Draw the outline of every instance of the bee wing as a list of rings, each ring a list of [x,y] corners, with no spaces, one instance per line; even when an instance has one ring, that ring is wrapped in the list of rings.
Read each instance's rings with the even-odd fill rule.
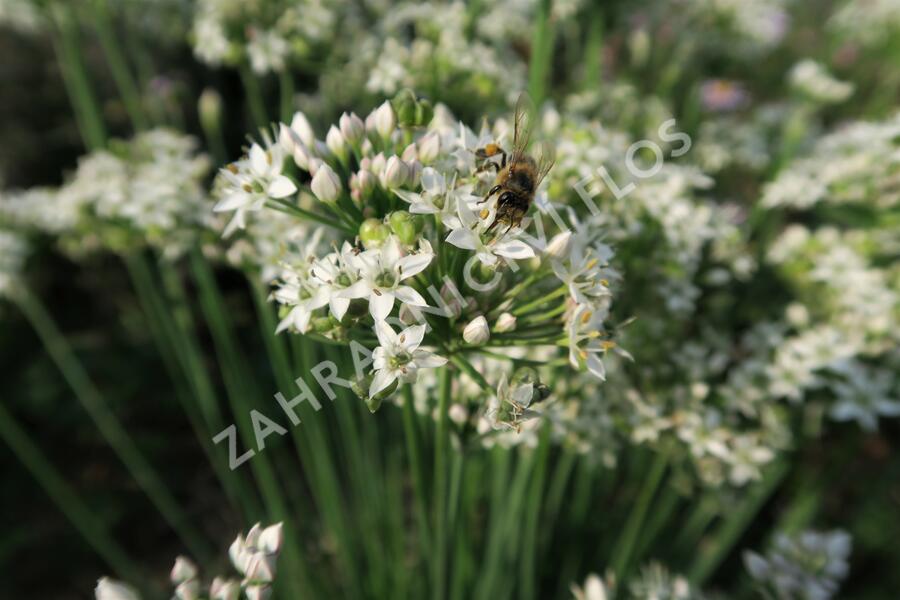
[[[554,165],[556,156],[555,147],[550,141],[546,140],[541,142],[535,159],[537,164],[537,173],[535,183],[535,190],[538,186]]]
[[[515,109],[514,122],[514,135],[512,155],[512,160],[514,161],[521,158],[525,153],[530,140],[535,118],[535,112],[534,105],[530,97],[526,92],[522,92],[517,101]]]

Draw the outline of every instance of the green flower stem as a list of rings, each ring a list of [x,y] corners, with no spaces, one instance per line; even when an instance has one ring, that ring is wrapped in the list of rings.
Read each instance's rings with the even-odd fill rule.
[[[344,223],[336,222],[327,217],[299,207],[292,203],[283,199],[271,199],[267,204],[269,207],[303,219],[311,220],[339,230],[351,236],[355,236],[358,232],[353,230]]]
[[[269,120],[262,91],[259,80],[248,64],[242,63],[239,68],[240,77],[244,88],[246,100],[251,117],[256,126],[260,128],[267,128],[269,125]]]
[[[0,402],[0,435],[19,459],[32,474],[50,498],[95,551],[115,572],[118,577],[134,582],[142,581],[141,571],[123,549],[110,535],[106,524],[100,520],[82,500],[77,491],[72,488],[23,429],[18,424],[11,413]]]
[[[476,597],[485,600],[498,597],[509,583],[500,575],[513,567],[520,552],[519,537],[524,519],[523,511],[526,503],[528,485],[536,462],[536,452],[532,449],[518,448],[516,452],[518,461],[512,481],[502,491],[502,500],[499,506],[492,506],[492,510],[498,509],[500,514],[492,515],[491,519],[498,518],[498,527],[491,530],[486,553],[484,576]],[[503,450],[511,454],[513,450]]]
[[[533,301],[518,307],[510,312],[517,317],[522,316],[539,308],[546,303],[566,295],[568,292],[568,286],[560,286],[559,288]]]
[[[713,534],[709,544],[704,544],[703,549],[696,557],[688,573],[689,581],[698,586],[702,586],[734,549],[735,545],[759,512],[762,507],[775,491],[789,471],[789,461],[779,460],[769,468],[762,481],[755,485],[740,504],[726,516],[720,526]]]
[[[671,518],[675,510],[678,506],[680,497],[676,490],[669,486],[661,492],[662,496],[655,505],[648,518],[647,523],[638,540],[634,554],[639,560],[651,546],[667,523],[671,523]]]
[[[107,137],[100,106],[95,97],[84,66],[78,33],[78,27],[70,7],[61,2],[53,5],[52,19],[56,30],[53,39],[54,48],[68,94],[74,110],[82,138],[88,150],[95,150],[105,146]]]
[[[303,429],[295,434],[308,437],[316,472],[319,476],[317,485],[322,488],[313,490],[322,497],[320,507],[326,527],[335,534],[338,548],[337,553],[343,569],[348,573],[359,573],[355,551],[359,547],[350,532],[354,531],[348,520],[349,511],[343,499],[341,488],[337,475],[340,471],[332,458],[332,449],[327,433],[327,424],[323,416],[304,403],[299,409]],[[293,351],[296,373],[307,373],[316,362],[315,351],[308,336],[292,335],[290,341]],[[359,597],[362,593],[361,582],[352,577],[343,579],[350,597]]]
[[[194,328],[188,322],[191,313],[185,303],[179,303],[169,308],[159,292],[146,259],[141,253],[124,257],[125,263],[161,357],[185,410],[195,427],[199,442],[206,453],[221,485],[233,506],[244,508],[246,519],[252,519],[254,514],[259,514],[257,501],[227,466],[227,457],[212,445],[212,437],[224,427],[224,421],[219,410],[208,375],[197,357],[196,342],[187,334]],[[177,284],[177,275],[167,266],[162,269],[170,291]]]
[[[542,313],[532,314],[521,320],[519,324],[524,326],[536,324],[542,324],[548,321],[556,318],[565,312],[567,308],[565,301],[558,306]]]
[[[587,41],[584,52],[583,89],[587,91],[595,91],[600,84],[603,66],[603,44],[604,30],[603,5],[599,3],[593,3],[590,13],[590,22]]]
[[[665,452],[658,452],[648,473],[619,539],[616,544],[611,564],[613,571],[620,580],[625,580],[632,555],[639,535],[646,519],[649,507],[666,471],[668,457]]]
[[[158,473],[144,457],[119,420],[110,410],[105,400],[84,369],[38,296],[26,292],[17,304],[34,328],[48,352],[79,400],[106,440],[163,517],[196,556],[209,556],[209,548],[179,505]]]
[[[434,554],[434,575],[432,584],[433,596],[436,600],[445,598],[447,590],[448,548],[447,537],[448,517],[447,513],[448,497],[448,455],[450,451],[449,430],[449,407],[452,388],[450,368],[445,366],[440,368],[439,383],[438,415],[436,429],[434,473],[434,529],[435,533]]]
[[[529,68],[529,92],[536,106],[540,106],[546,98],[553,57],[554,35],[551,18],[552,8],[552,0],[538,0],[534,33],[532,38],[530,63]]]
[[[419,419],[415,411],[413,394],[411,386],[407,385],[402,388],[403,400],[402,413],[404,432],[416,506],[417,525],[420,547],[420,551],[423,556],[429,556],[430,542],[430,530],[428,520],[428,503],[427,492],[425,488],[425,477],[422,462]]]
[[[134,129],[139,131],[147,128],[148,124],[141,100],[140,92],[125,60],[125,54],[118,41],[114,32],[109,9],[108,0],[91,0],[90,7],[97,35],[114,81]]]
[[[280,112],[281,121],[289,124],[294,113],[294,98],[295,88],[293,76],[288,67],[279,73]]]
[[[537,450],[536,467],[528,494],[528,504],[525,517],[523,551],[519,560],[520,570],[519,580],[522,584],[521,599],[533,599],[537,597],[537,588],[539,531],[541,523],[541,511],[543,507],[544,489],[550,453],[550,423],[544,423],[541,431]]]
[[[256,448],[255,438],[250,421],[250,411],[256,408],[253,398],[265,398],[247,367],[248,363],[236,345],[233,328],[226,314],[223,300],[208,262],[198,251],[191,253],[190,261],[193,274],[199,289],[200,304],[209,326],[230,403],[241,442],[247,448]],[[286,531],[284,551],[286,561],[293,566],[292,576],[279,579],[280,584],[286,586],[289,597],[301,597],[297,587],[309,589],[309,578],[296,534],[297,528],[268,453],[263,450],[254,455],[248,462],[260,487],[270,520],[284,521]]]

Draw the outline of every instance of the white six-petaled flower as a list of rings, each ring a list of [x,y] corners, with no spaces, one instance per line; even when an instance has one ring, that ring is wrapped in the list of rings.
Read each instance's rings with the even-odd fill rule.
[[[371,398],[388,388],[397,380],[412,383],[416,381],[418,369],[439,367],[447,363],[447,359],[419,347],[425,335],[425,325],[417,325],[406,328],[398,334],[384,321],[378,320],[375,324],[375,330],[380,346],[373,351],[373,366],[375,373],[369,388],[369,397]]]

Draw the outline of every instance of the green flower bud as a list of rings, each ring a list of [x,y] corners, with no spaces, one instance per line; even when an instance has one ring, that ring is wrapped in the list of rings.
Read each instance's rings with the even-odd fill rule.
[[[408,127],[416,125],[417,101],[415,94],[410,89],[403,89],[390,101],[397,116],[398,121],[401,126]]]
[[[388,222],[391,229],[397,236],[400,240],[402,244],[409,246],[415,244],[418,238],[418,233],[424,228],[424,220],[418,215],[413,215],[406,211],[395,211],[389,215]]]
[[[421,99],[416,106],[416,125],[421,126],[427,126],[432,121],[434,114],[434,109],[431,103],[427,100]]]
[[[366,248],[375,248],[380,247],[389,236],[390,232],[389,228],[380,220],[375,218],[368,218],[360,225],[359,232],[360,239]]]

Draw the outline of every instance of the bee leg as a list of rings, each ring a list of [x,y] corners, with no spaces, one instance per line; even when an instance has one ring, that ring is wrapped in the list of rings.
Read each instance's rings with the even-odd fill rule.
[[[492,188],[491,188],[485,197],[476,204],[482,204],[488,201],[490,197],[499,192],[503,187],[499,185],[496,185]]]
[[[501,163],[499,169],[498,167],[498,171],[503,168],[507,167],[507,153],[503,150],[498,150],[501,155]]]
[[[476,174],[486,171],[492,168],[498,173],[502,167],[498,163],[491,161],[485,160],[476,170]]]

